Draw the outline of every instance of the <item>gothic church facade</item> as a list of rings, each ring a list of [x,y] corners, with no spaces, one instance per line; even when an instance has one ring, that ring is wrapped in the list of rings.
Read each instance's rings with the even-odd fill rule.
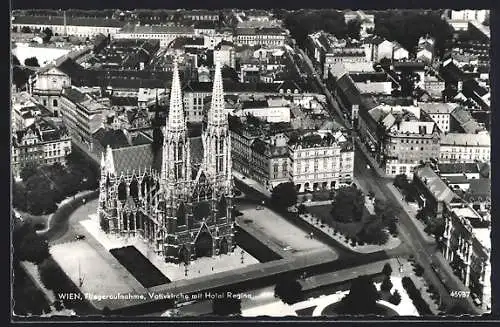
[[[231,145],[227,116],[224,107],[224,95],[220,63],[216,64],[211,105],[200,142],[189,138],[183,106],[180,80],[176,61],[175,63],[170,98],[170,108],[165,128],[160,162],[155,165],[151,146],[147,145],[134,148],[112,149],[108,147],[101,161],[101,174],[98,213],[101,228],[106,232],[123,236],[140,236],[146,239],[158,254],[164,257],[166,262],[186,263],[199,257],[219,255],[234,251],[233,182],[232,184]],[[202,144],[196,148],[191,143],[196,141]]]

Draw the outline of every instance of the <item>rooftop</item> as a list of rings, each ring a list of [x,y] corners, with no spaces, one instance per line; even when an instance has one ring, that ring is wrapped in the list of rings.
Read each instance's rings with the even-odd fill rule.
[[[70,26],[84,26],[107,27],[113,27],[118,28],[123,26],[125,24],[122,22],[117,20],[104,18],[89,18],[66,16],[66,24]],[[13,19],[12,24],[34,25],[64,25],[64,16],[18,16]]]
[[[194,34],[194,27],[181,26],[159,25],[153,25],[149,26],[126,24],[120,31],[120,33],[146,34]]]
[[[423,183],[437,201],[443,201],[448,203],[452,200],[457,197],[456,195],[441,179],[429,166],[424,166],[426,167],[417,168],[414,175],[423,182]]]
[[[479,173],[479,165],[476,163],[441,163],[439,164],[438,165],[438,169],[440,174],[445,174],[466,173]]]
[[[449,114],[459,106],[455,103],[451,103],[429,102],[420,102],[419,104],[418,102],[418,107],[422,109],[424,111],[429,114]]]
[[[472,134],[466,133],[448,133],[441,136],[441,145],[478,146],[485,146],[489,147],[491,144],[491,136],[487,133]]]

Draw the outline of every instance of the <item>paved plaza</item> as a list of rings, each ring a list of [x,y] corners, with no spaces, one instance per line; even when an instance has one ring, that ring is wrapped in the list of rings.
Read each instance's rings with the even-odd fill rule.
[[[266,208],[258,210],[254,208],[242,210],[243,215],[240,219],[246,226],[251,227],[261,232],[267,236],[269,240],[281,248],[296,254],[301,254],[314,251],[320,249],[327,249],[334,253],[326,244],[314,238],[311,238],[309,233],[301,229],[281,216]]]
[[[167,277],[172,281],[196,278],[226,271],[237,269],[259,263],[259,261],[243,250],[239,247],[236,247],[234,252],[216,257],[203,257],[191,262],[187,267],[187,277],[186,274],[186,268],[183,264],[165,263],[162,257],[156,254],[144,239],[140,237],[120,237],[113,235],[104,233],[99,227],[95,215],[90,215],[90,219],[80,221],[80,224],[107,250],[129,246],[133,246],[143,254],[156,267]]]
[[[104,250],[95,249],[84,240],[54,245],[50,247],[51,255],[65,273],[80,290],[84,294],[90,293],[99,296],[115,296],[119,294],[131,294],[138,295],[146,292],[146,290],[110,253]],[[105,300],[96,300],[91,302],[99,309],[103,309],[106,305],[110,308],[121,306],[121,301],[125,301],[127,305],[130,304],[129,300],[121,300],[117,299]]]

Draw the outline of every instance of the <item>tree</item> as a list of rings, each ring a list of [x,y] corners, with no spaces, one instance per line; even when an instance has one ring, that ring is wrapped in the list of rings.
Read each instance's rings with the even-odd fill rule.
[[[404,189],[407,187],[408,183],[408,179],[406,175],[407,174],[399,174],[395,176],[393,184],[398,188],[403,190]]]
[[[12,70],[13,76],[13,81],[16,87],[16,88],[21,89],[28,82],[29,76],[29,75],[22,67],[18,66],[14,66]]]
[[[41,236],[37,234],[33,227],[29,225],[23,229],[16,240],[15,251],[16,258],[21,261],[27,261],[32,262],[38,264],[43,261],[50,256],[49,252],[49,248],[47,240]]]
[[[382,273],[386,276],[390,276],[392,273],[392,268],[390,264],[391,263],[386,263],[383,268]]]
[[[21,169],[20,174],[20,178],[24,181],[26,181],[31,177],[35,175],[39,172],[38,167],[34,162],[29,162]]]
[[[391,281],[389,276],[386,276],[383,281],[381,285],[381,289],[382,291],[386,291],[388,292],[392,290],[393,285]]]
[[[16,55],[11,54],[12,64],[14,66],[19,66],[21,65],[19,60]]]
[[[350,186],[348,187],[342,187],[338,189],[332,202],[332,207],[331,214],[333,219],[340,222],[348,222],[359,221],[361,220],[364,207],[364,197],[361,191],[354,187]]]
[[[341,304],[339,309],[339,313],[346,314],[373,314],[377,313],[376,302],[380,299],[380,295],[370,277],[366,275],[362,275],[351,281],[349,293],[341,300]]]
[[[295,185],[291,182],[285,182],[287,183],[282,183],[273,188],[271,196],[271,201],[276,208],[284,209],[294,205],[297,203],[297,191]]]
[[[436,239],[436,240],[440,239],[443,235],[445,230],[445,223],[444,218],[430,217],[428,221],[427,222],[427,226],[425,227],[425,231],[428,232],[433,235]]]
[[[48,43],[52,37],[53,35],[53,33],[51,29],[47,27],[48,28],[46,28],[42,31],[44,35],[43,39],[44,43]]]
[[[302,297],[302,286],[297,280],[289,278],[284,278],[277,283],[274,290],[274,296],[281,299],[284,303],[288,304],[292,304],[296,303],[300,301]]]
[[[31,28],[27,26],[23,26],[21,29],[21,33],[32,33],[32,32]]]
[[[390,297],[389,297],[388,301],[393,304],[395,305],[399,305],[401,302],[401,296],[397,289],[396,289]]]
[[[415,272],[416,276],[420,276],[419,277],[423,275],[424,271],[424,269],[420,264],[416,264],[415,268]]]
[[[391,202],[387,202],[382,200],[376,199],[374,206],[375,215],[381,218],[382,222],[387,226],[390,233],[395,234],[397,230],[397,222],[398,220],[397,215],[399,211]]]
[[[357,19],[354,19],[347,22],[347,36],[349,36],[351,38],[359,40],[360,39],[361,21]]]
[[[14,182],[13,185],[12,197],[13,199],[13,206],[23,211],[26,211],[27,207],[27,202],[26,193],[27,193],[26,189],[23,184],[23,183]]]
[[[224,296],[220,298],[215,298],[212,302],[212,307],[214,315],[225,316],[241,314],[241,299],[237,297],[228,296],[228,292],[223,292]]]
[[[358,234],[358,238],[363,241],[369,244],[385,244],[389,237],[385,230],[385,224],[380,217],[376,216],[377,215],[372,215],[365,220],[362,228]]]
[[[35,57],[29,57],[31,58],[27,58],[24,62],[25,66],[35,67],[39,67],[38,59]]]
[[[298,214],[305,214],[306,212],[306,208],[304,204],[300,204],[297,209],[298,209]]]

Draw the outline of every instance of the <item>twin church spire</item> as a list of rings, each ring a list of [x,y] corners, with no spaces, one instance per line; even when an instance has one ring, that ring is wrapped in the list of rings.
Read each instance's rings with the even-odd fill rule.
[[[173,76],[170,95],[170,106],[164,134],[161,177],[163,186],[167,192],[172,192],[178,182],[190,180],[191,174],[191,164],[190,143],[187,131],[178,67],[177,59],[174,59]],[[219,62],[216,63],[211,106],[208,114],[207,127],[203,136],[204,150],[204,161],[203,166],[208,174],[217,174],[217,170],[221,170],[222,166],[222,155],[229,156],[224,159],[225,164],[230,158],[230,153],[228,152],[229,140],[227,116],[224,105],[224,95],[222,79],[221,66]],[[218,142],[205,142],[208,136],[211,140],[215,135]],[[218,169],[213,165],[216,161],[220,162],[220,168]],[[213,143],[218,145],[213,147]]]

